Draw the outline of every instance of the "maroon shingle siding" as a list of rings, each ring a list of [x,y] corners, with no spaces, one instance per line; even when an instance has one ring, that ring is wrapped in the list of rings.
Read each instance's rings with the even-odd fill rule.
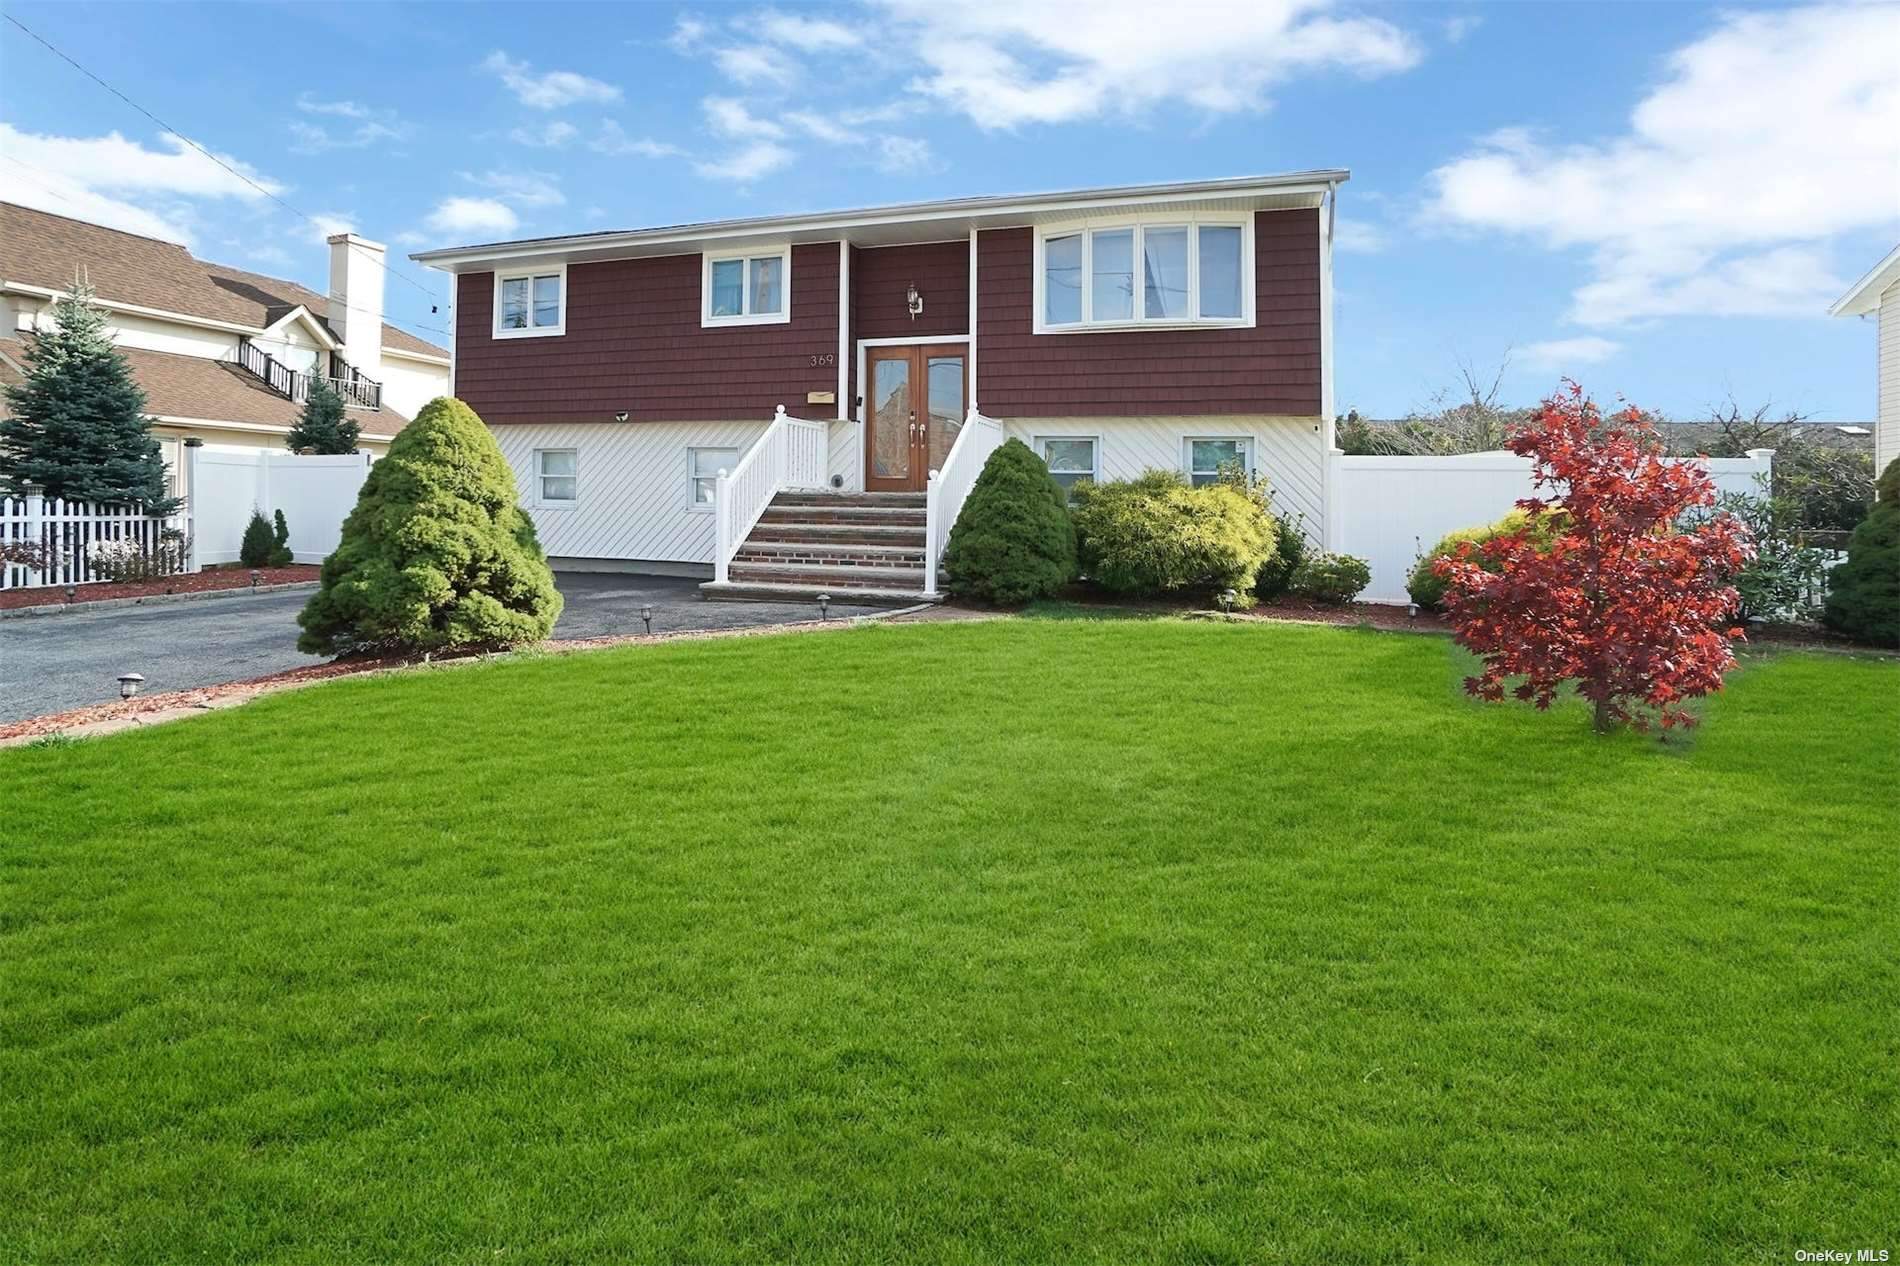
[[[949,242],[853,250],[851,274],[855,339],[935,337],[968,333],[968,238]],[[913,282],[926,302],[923,314],[914,320],[908,315],[905,301],[907,289]]]
[[[977,363],[979,405],[990,417],[1024,417],[1261,414],[1317,415],[1320,410],[1320,270],[1317,210],[1256,213],[1256,326],[1247,329],[1059,334],[1033,334],[1033,229],[986,230],[979,235]]]
[[[704,328],[700,325],[702,261],[698,254],[571,265],[565,334],[557,337],[501,339],[492,338],[493,274],[472,272],[457,278],[455,389],[488,423],[607,422],[624,409],[632,421],[765,420],[780,403],[795,415],[805,410],[806,392],[837,389],[836,364],[812,365],[813,357],[835,356],[837,346],[839,249],[834,242],[793,247],[790,322],[781,324]],[[816,406],[816,416],[830,416],[831,406]]]

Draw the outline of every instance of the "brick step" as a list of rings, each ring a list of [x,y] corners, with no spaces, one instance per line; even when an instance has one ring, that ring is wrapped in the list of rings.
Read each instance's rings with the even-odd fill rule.
[[[906,546],[921,550],[925,539],[923,527],[843,524],[780,523],[761,521],[754,528],[746,543],[845,545],[883,545]]]
[[[844,564],[740,562],[736,560],[728,567],[728,580],[735,583],[768,583],[884,589],[894,591],[922,594],[924,574],[922,566],[874,566],[858,564]]]
[[[925,558],[922,543],[909,546],[832,544],[816,545],[809,543],[761,542],[751,538],[735,553],[734,562],[747,562],[921,567]]]
[[[842,524],[925,527],[927,511],[923,508],[898,508],[863,506],[820,507],[806,506],[781,506],[775,503],[763,511],[760,523],[813,525]]]
[[[926,505],[926,494],[921,492],[868,492],[846,493],[811,491],[781,491],[775,495],[772,504],[776,506],[845,506],[923,509]]]
[[[916,592],[876,587],[745,582],[728,582],[724,584],[708,581],[700,585],[701,597],[708,600],[761,601],[782,603],[793,602],[813,602],[820,593],[825,593],[833,604],[846,605],[899,607],[939,601]],[[814,607],[813,618],[818,618]]]

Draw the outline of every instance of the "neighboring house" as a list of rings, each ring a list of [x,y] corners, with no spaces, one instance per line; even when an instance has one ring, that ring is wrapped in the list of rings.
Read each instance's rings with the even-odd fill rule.
[[[179,471],[179,446],[189,436],[217,446],[283,448],[312,376],[328,377],[342,393],[362,431],[361,448],[378,455],[422,403],[447,391],[449,360],[446,350],[383,322],[384,247],[349,233],[332,236],[329,298],[291,282],[197,260],[183,246],[12,204],[0,203],[0,382],[19,382],[27,333],[51,321],[51,306],[83,272],[112,321],[113,333],[147,398],[146,409],[169,466]]]
[[[1035,447],[1061,481],[1122,478],[1163,466],[1202,482],[1233,460],[1271,479],[1277,501],[1323,538],[1332,414],[1330,236],[1333,196],[1344,170],[1289,175],[946,201],[517,241],[421,252],[411,258],[455,274],[453,389],[493,427],[548,552],[561,567],[722,575],[746,591],[921,592],[973,471],[945,468],[976,461],[1007,433]],[[717,512],[720,470],[731,471],[732,514]],[[981,414],[980,442],[952,451]],[[816,427],[773,422],[775,407]],[[819,487],[831,497],[779,494]]]
[[[1900,456],[1900,246],[1891,253],[1829,309],[1832,316],[1875,316],[1877,324],[1877,413],[1874,428],[1875,477]]]

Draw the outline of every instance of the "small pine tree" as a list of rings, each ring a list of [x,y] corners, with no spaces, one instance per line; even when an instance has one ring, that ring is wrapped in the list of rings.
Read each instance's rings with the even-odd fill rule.
[[[1039,457],[1019,440],[1009,439],[990,455],[979,474],[950,533],[942,561],[947,585],[952,594],[984,602],[1013,605],[1051,594],[1076,574],[1076,538],[1062,490]]]
[[[269,565],[275,567],[283,567],[291,565],[294,560],[294,555],[288,544],[289,532],[286,518],[280,508],[274,512],[274,523],[272,544],[269,554]]]
[[[269,565],[274,543],[272,527],[260,511],[254,510],[241,538],[239,554],[240,562],[247,567],[260,568]]]
[[[1869,514],[1855,528],[1848,544],[1847,560],[1830,570],[1823,619],[1828,628],[1871,644],[1900,647],[1900,457],[1889,463],[1878,481],[1878,498]]]
[[[322,378],[312,378],[302,412],[285,439],[287,446],[294,454],[307,448],[320,455],[348,454],[355,451],[360,433],[360,425],[348,417],[344,398]]]
[[[355,508],[344,522],[340,545],[323,563],[319,587],[300,615],[299,648],[310,654],[340,654],[358,651],[406,651],[517,644],[547,637],[563,606],[530,519],[518,507],[513,475],[491,432],[465,403],[445,396],[429,403],[394,439],[386,456],[371,467]]]
[[[159,446],[142,411],[146,399],[107,328],[107,313],[94,302],[90,285],[78,279],[72,293],[56,302],[53,309],[55,328],[35,334],[26,349],[24,381],[5,389],[12,416],[0,421],[0,489],[17,496],[36,486],[46,496],[78,501],[138,506],[151,514],[170,514],[180,501],[166,495],[166,473]]]

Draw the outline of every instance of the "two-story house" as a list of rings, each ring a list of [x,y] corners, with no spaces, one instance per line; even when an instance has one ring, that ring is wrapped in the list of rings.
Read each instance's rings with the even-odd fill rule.
[[[351,233],[330,236],[329,294],[321,294],[291,282],[196,259],[184,246],[9,203],[0,203],[0,382],[18,382],[29,333],[50,326],[53,304],[83,275],[111,319],[110,328],[146,397],[146,409],[169,466],[179,471],[179,447],[187,437],[215,446],[283,448],[313,379],[326,378],[339,390],[361,429],[360,447],[377,455],[422,404],[448,390],[448,351],[383,321],[385,247]]]
[[[1344,170],[947,201],[505,242],[420,252],[411,258],[455,274],[452,389],[493,427],[548,552],[561,568],[712,574],[714,595],[808,591],[894,596],[934,592],[934,561],[980,459],[1007,435],[1031,444],[1062,483],[1173,468],[1200,482],[1234,460],[1271,479],[1278,502],[1323,537],[1332,421],[1330,223]]]

